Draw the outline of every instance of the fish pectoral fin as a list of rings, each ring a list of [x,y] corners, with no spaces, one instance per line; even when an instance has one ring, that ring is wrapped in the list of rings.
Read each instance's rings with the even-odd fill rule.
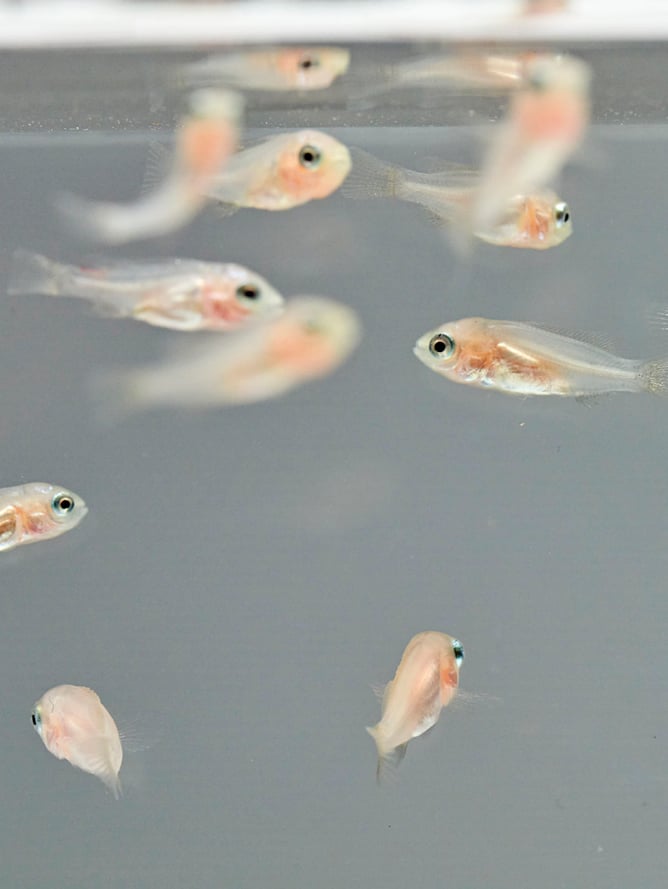
[[[159,185],[165,180],[169,173],[172,161],[172,155],[169,149],[161,143],[157,142],[151,142],[148,149],[144,175],[140,190],[142,197],[156,190]]]
[[[447,229],[451,222],[451,218],[442,214],[436,213],[435,211],[424,208],[424,214],[431,224],[440,229]]]
[[[231,216],[239,210],[239,208],[236,204],[216,200],[212,205],[212,210],[215,215],[220,218],[225,218]]]

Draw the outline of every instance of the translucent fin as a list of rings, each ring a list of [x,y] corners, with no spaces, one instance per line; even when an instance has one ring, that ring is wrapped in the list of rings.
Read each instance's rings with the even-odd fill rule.
[[[358,148],[352,147],[350,151],[352,167],[340,189],[343,194],[354,199],[383,198],[398,197],[401,184],[404,178],[403,173],[399,167],[389,164]]]
[[[376,744],[378,756],[376,775],[377,784],[379,784],[397,769],[400,763],[404,758],[408,744],[407,742],[396,747],[388,750],[382,748],[378,726],[366,727],[366,730],[374,740]]]
[[[7,290],[9,295],[37,294],[50,295],[58,295],[60,291],[58,276],[58,264],[54,263],[45,256],[22,249],[17,249],[13,253]]]
[[[664,358],[648,362],[641,366],[638,377],[644,389],[653,394],[663,396],[668,396],[668,358]]]
[[[655,305],[650,308],[648,312],[647,319],[650,326],[661,331],[668,331],[668,307],[661,305]]]
[[[171,172],[172,162],[172,153],[168,147],[159,142],[152,142],[149,146],[147,156],[143,180],[141,186],[141,195],[144,196],[155,191],[164,181]]]
[[[96,418],[101,425],[110,426],[125,419],[131,415],[141,410],[144,405],[144,400],[142,396],[141,377],[137,371],[120,371],[100,373],[92,377],[89,384],[90,398],[94,402]]]
[[[226,218],[237,212],[240,208],[235,204],[222,201],[216,201],[212,206],[213,213],[220,218]]]
[[[608,352],[614,353],[615,347],[615,343],[614,338],[607,334],[600,332],[582,331],[575,329],[564,328],[543,323],[537,323],[531,322],[532,326],[542,330],[585,343],[591,345]]]

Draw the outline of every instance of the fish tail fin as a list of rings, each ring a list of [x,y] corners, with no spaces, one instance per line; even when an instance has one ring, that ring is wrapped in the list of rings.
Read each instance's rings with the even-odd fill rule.
[[[668,357],[647,362],[640,367],[639,374],[639,379],[644,389],[653,394],[663,396],[668,396]]]
[[[377,783],[381,784],[384,780],[390,776],[394,776],[395,772],[405,755],[407,747],[407,743],[391,748],[386,747],[382,733],[378,725],[373,727],[366,727],[366,731],[371,735],[376,745],[378,757],[377,761],[376,778]]]
[[[23,249],[16,249],[12,256],[9,279],[7,290],[9,295],[37,294],[44,295],[60,295],[62,291],[61,283],[63,266],[49,259],[45,256]]]
[[[146,401],[141,372],[133,370],[103,372],[92,377],[89,386],[90,395],[95,407],[96,418],[101,425],[110,426],[122,421],[142,409]]]
[[[129,230],[128,213],[123,206],[104,202],[91,201],[70,193],[62,193],[55,198],[56,209],[62,219],[78,237],[84,240],[113,244],[120,244],[132,239],[133,233]]]
[[[358,148],[353,147],[350,151],[352,163],[352,167],[341,187],[342,194],[354,199],[381,198],[400,197],[405,175],[401,168],[385,162]]]

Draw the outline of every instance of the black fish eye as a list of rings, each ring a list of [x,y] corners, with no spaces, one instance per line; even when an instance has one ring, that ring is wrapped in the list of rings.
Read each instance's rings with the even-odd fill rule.
[[[34,712],[31,715],[32,723],[35,727],[37,724],[37,720]]]
[[[309,145],[304,145],[299,152],[299,162],[304,168],[311,169],[317,168],[321,160],[321,152],[315,146]]]
[[[240,299],[257,300],[260,296],[260,291],[258,287],[252,284],[243,284],[237,288],[236,294]]]
[[[318,67],[319,63],[317,59],[310,57],[305,57],[299,61],[299,67],[304,70],[307,70],[313,67]]]
[[[458,666],[461,665],[464,658],[464,650],[462,644],[457,640],[453,640],[453,653]]]
[[[68,494],[61,493],[54,496],[52,503],[52,507],[54,512],[59,515],[66,515],[74,510],[75,503],[73,498]]]
[[[564,202],[561,202],[555,205],[555,218],[557,226],[559,227],[567,223],[570,219],[570,214],[568,205]]]
[[[455,345],[451,337],[444,333],[440,333],[431,338],[429,345],[429,350],[434,357],[445,358],[449,357],[454,353]]]

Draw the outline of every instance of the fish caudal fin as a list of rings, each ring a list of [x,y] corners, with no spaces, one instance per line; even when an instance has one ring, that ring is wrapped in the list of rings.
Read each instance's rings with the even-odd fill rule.
[[[58,295],[62,292],[60,284],[60,266],[42,255],[18,248],[13,254],[11,264],[9,282],[7,290],[9,295],[37,294],[46,295]]]
[[[142,382],[142,372],[129,370],[127,371],[111,371],[92,376],[89,386],[90,395],[95,407],[95,413],[98,420],[103,426],[110,426],[141,410],[146,400],[144,396]]]
[[[402,170],[394,165],[385,162],[358,148],[353,147],[350,151],[352,167],[341,187],[341,192],[348,197],[356,199],[399,197],[404,177]]]
[[[370,734],[376,744],[378,756],[376,775],[377,784],[381,784],[384,779],[394,772],[404,757],[407,749],[407,743],[391,748],[387,748],[384,743],[384,738],[378,726],[366,727],[366,731]]]
[[[663,396],[668,396],[668,357],[647,362],[642,365],[639,371],[639,379],[644,389],[653,394]]]

